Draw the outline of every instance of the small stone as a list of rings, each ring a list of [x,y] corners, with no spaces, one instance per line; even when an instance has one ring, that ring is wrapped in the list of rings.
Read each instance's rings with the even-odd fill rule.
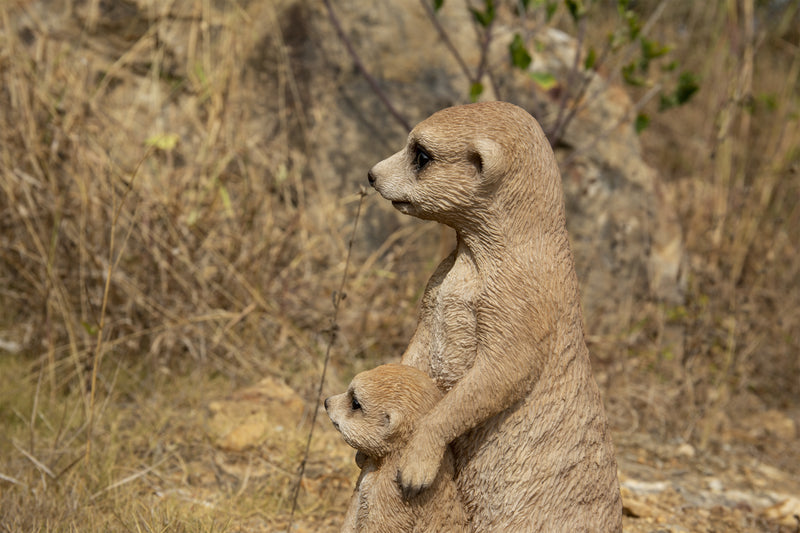
[[[696,450],[691,444],[687,443],[683,443],[676,449],[676,455],[689,458],[694,458],[696,454]]]
[[[778,503],[763,510],[762,515],[771,520],[773,520],[784,526],[789,526],[800,527],[800,502],[800,498],[792,496]]]

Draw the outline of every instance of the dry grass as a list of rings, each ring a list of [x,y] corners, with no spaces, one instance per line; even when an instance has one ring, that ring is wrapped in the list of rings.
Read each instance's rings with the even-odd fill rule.
[[[702,88],[690,105],[669,112],[642,135],[647,157],[661,172],[681,219],[689,256],[687,301],[683,307],[661,309],[655,322],[655,330],[673,325],[685,329],[683,354],[676,362],[671,353],[651,354],[650,364],[663,373],[676,397],[664,405],[671,422],[666,426],[705,446],[747,408],[769,406],[783,408],[795,406],[800,389],[798,352],[800,348],[800,271],[797,264],[800,185],[800,91],[800,51],[795,26],[799,16],[796,7],[783,12],[753,11],[752,2],[743,2],[734,10],[724,4],[684,4],[667,11],[655,37],[675,45],[674,53],[685,67],[699,75]]]
[[[271,465],[254,481],[213,470],[215,449],[201,431],[205,403],[263,375],[279,376],[308,398],[314,398],[331,310],[330,296],[342,273],[357,191],[333,195],[307,169],[303,146],[314,136],[313,127],[288,102],[297,90],[280,36],[270,43],[281,90],[267,105],[243,64],[260,42],[259,24],[275,22],[270,2],[247,12],[208,1],[169,3],[169,14],[153,3],[147,17],[107,28],[91,12],[97,1],[53,3],[46,12],[20,0],[0,4],[0,336],[5,352],[0,359],[0,414],[4,429],[0,444],[0,529],[11,531],[231,531],[284,526],[290,485],[304,440],[301,431],[279,458],[253,454],[239,459]],[[798,37],[793,25],[766,19],[754,41],[741,31],[755,16],[719,4],[679,4],[661,27],[683,61],[699,74],[704,87],[694,103],[657,119],[643,137],[651,161],[660,168],[679,208],[690,256],[688,301],[681,308],[650,306],[637,330],[599,341],[593,350],[610,364],[607,383],[616,427],[640,425],[707,445],[733,411],[757,393],[759,405],[795,406],[800,389],[800,277],[798,263],[800,132],[798,128]],[[357,355],[351,362],[335,362],[334,383],[399,351],[413,324],[415,303],[428,271],[403,262],[406,249],[425,230],[409,225],[355,269],[341,319],[340,350]],[[339,512],[342,486],[322,480],[301,504],[303,514],[322,523]],[[681,328],[686,338],[682,357],[659,351],[657,339],[669,327]],[[52,30],[52,17],[69,10],[75,30]],[[169,38],[177,34],[188,36],[189,46],[177,56]]]

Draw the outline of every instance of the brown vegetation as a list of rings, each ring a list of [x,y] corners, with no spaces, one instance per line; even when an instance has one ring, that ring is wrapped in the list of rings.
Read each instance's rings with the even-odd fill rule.
[[[351,222],[367,166],[344,179],[309,165],[309,154],[329,126],[302,112],[307,93],[301,68],[303,36],[282,33],[275,2],[173,2],[15,0],[0,3],[0,420],[0,531],[209,531],[270,530],[284,527],[307,428],[305,419],[268,446],[223,450],[208,432],[207,403],[268,375],[286,382],[313,406],[331,317],[331,296],[343,271]],[[681,305],[643,300],[638,320],[607,336],[587,334],[621,453],[641,435],[689,445],[699,455],[740,450],[797,478],[800,376],[800,130],[798,76],[800,61],[797,9],[745,2],[671,2],[652,26],[701,80],[701,90],[690,104],[654,117],[642,136],[647,160],[661,171],[666,193],[677,205],[688,251],[686,302]],[[390,361],[403,350],[415,323],[415,305],[439,255],[414,252],[423,235],[436,242],[437,229],[414,224],[401,227],[378,250],[360,250],[340,315],[330,391],[340,389],[356,371]],[[300,527],[323,531],[340,518],[353,480],[352,457],[331,431],[315,440],[301,498]],[[680,353],[663,349],[662,338],[677,331],[683,341]],[[301,27],[307,5],[301,2],[289,26]],[[277,80],[279,91],[264,95],[262,76]],[[767,413],[795,424],[765,423]],[[659,6],[636,2],[646,16]]]

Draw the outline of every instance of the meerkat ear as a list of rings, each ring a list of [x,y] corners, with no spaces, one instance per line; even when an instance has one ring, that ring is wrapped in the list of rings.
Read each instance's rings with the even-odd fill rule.
[[[400,420],[400,416],[396,413],[391,411],[384,412],[384,424],[386,428],[388,434],[393,434],[397,429]]]
[[[487,138],[479,138],[472,141],[470,149],[470,157],[480,174],[485,177],[491,179],[500,174],[503,157],[502,149],[500,145],[494,141]]]

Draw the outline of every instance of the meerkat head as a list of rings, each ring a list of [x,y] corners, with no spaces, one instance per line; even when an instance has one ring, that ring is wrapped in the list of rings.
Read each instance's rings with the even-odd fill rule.
[[[481,226],[492,213],[504,214],[508,209],[530,213],[531,205],[541,193],[541,184],[557,188],[557,195],[544,200],[561,202],[557,167],[549,144],[535,119],[522,108],[503,102],[488,102],[453,107],[441,110],[419,124],[410,132],[405,148],[374,166],[368,173],[369,182],[379,193],[403,213],[448,224],[457,230]]]
[[[417,419],[433,407],[441,397],[441,393],[427,374],[412,367],[396,364],[387,364],[358,374],[352,381],[346,392],[326,399],[324,405],[333,424],[349,445],[371,457],[380,458],[401,447],[410,435]]]

